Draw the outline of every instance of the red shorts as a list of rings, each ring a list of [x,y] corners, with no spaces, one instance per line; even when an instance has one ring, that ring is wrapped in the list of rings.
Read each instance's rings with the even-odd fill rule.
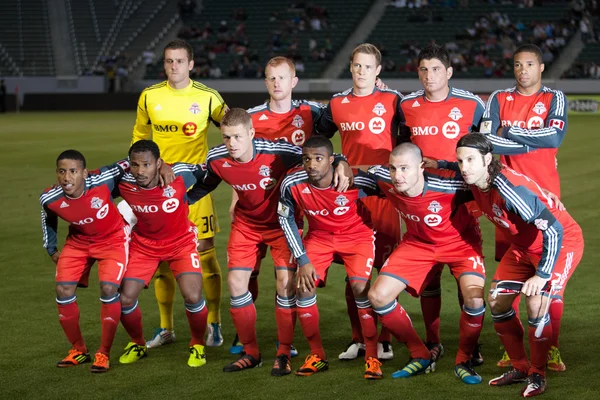
[[[99,280],[101,284],[112,284],[119,287],[127,269],[128,261],[130,235],[131,229],[128,225],[124,225],[123,230],[108,237],[104,240],[96,243],[84,241],[70,237],[68,237],[60,255],[56,270],[56,284],[69,285],[76,285],[84,274],[93,265],[94,261],[98,260],[98,270]]]
[[[524,282],[535,274],[537,266],[541,257],[539,253],[529,253],[521,250],[514,246],[511,246],[500,262],[493,278],[493,282],[505,280]],[[559,289],[553,295],[553,297],[563,298],[566,285],[573,272],[581,260],[584,248],[583,238],[579,241],[570,240],[566,245],[563,241],[563,245],[554,268],[550,282]]]
[[[129,264],[125,275],[125,279],[138,281],[148,285],[160,263],[164,261],[168,262],[170,268],[176,280],[181,274],[202,274],[202,270],[199,256],[197,252],[197,229],[193,226],[184,236],[174,241],[147,239],[139,235],[134,232],[131,244],[131,250]]]
[[[472,274],[485,279],[485,270],[482,251],[481,247],[463,242],[447,244],[442,246],[429,244],[405,238],[395,250],[380,271],[380,275],[386,275],[404,282],[407,286],[406,291],[414,297],[419,296],[431,278],[435,277],[444,264],[448,265],[453,276],[457,279],[466,274]]]
[[[374,236],[372,232],[362,232],[349,235],[343,235],[321,232],[309,232],[303,241],[308,258],[315,268],[317,277],[315,284],[320,287],[324,287],[326,283],[327,272],[333,260],[335,254],[340,257],[345,266],[347,275],[350,281],[357,280],[369,282],[373,266],[374,250]]]
[[[238,270],[257,271],[260,267],[259,261],[262,254],[266,251],[266,247],[270,247],[275,269],[296,269],[296,265],[292,255],[288,247],[283,231],[280,227],[267,229],[254,227],[248,225],[242,222],[234,222],[232,225],[227,248],[228,268]]]
[[[400,242],[402,236],[400,215],[392,204],[388,199],[371,196],[360,199],[358,206],[359,213],[366,223],[370,221],[375,232],[375,250],[374,265],[377,269],[381,267]]]

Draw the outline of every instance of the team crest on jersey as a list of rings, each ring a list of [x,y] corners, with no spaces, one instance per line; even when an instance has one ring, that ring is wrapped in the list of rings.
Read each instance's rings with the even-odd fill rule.
[[[292,122],[292,125],[298,128],[301,128],[304,124],[304,122],[301,116],[299,115],[295,115]]]
[[[494,204],[493,203],[492,209],[493,213],[498,217],[504,216],[503,215],[503,213],[501,209],[498,205]]]
[[[386,113],[386,110],[383,104],[382,103],[378,103],[374,106],[373,113],[374,113],[379,116],[381,116]]]
[[[440,204],[439,202],[434,200],[429,204],[428,209],[429,210],[434,213],[439,213],[443,208]]]
[[[546,107],[545,106],[542,102],[538,102],[533,108],[533,111],[539,115],[541,115],[547,111]]]
[[[266,177],[270,177],[272,170],[269,166],[263,165],[259,168],[259,174],[262,176]]]
[[[349,201],[345,196],[341,195],[340,195],[335,199],[334,203],[339,206],[343,206],[342,207],[349,203]]]
[[[450,112],[448,116],[452,119],[452,120],[457,121],[463,117],[462,113],[461,112],[458,108],[459,107],[454,107]]]
[[[172,198],[176,192],[176,190],[172,187],[170,185],[166,187],[163,192],[163,196],[168,198]]]
[[[200,113],[200,111],[201,111],[199,106],[198,103],[194,102],[190,107],[189,110],[191,113],[195,115]]]
[[[103,204],[103,200],[101,198],[97,197],[93,197],[91,200],[91,208],[95,209],[99,209],[101,208]]]

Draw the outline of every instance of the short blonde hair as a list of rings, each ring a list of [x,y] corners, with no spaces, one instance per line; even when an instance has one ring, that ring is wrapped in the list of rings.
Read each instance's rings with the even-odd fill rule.
[[[252,119],[249,113],[245,110],[241,108],[232,108],[224,115],[221,121],[221,125],[231,127],[235,126],[242,125],[247,129],[252,129]]]
[[[381,53],[378,48],[374,45],[369,43],[363,43],[356,47],[353,51],[350,60],[351,64],[352,63],[356,54],[359,53],[371,55],[375,56],[377,66],[381,65],[382,58]]]
[[[283,64],[287,64],[290,69],[292,77],[296,75],[296,71],[294,62],[290,59],[286,57],[281,56],[278,56],[271,58],[267,63],[265,67],[265,74],[268,67],[275,67],[279,66]]]

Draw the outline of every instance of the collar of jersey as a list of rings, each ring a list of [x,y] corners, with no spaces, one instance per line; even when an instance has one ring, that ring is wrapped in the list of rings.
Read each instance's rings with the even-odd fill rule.
[[[423,91],[423,95],[422,97],[424,101],[434,103],[440,103],[448,101],[452,96],[452,91],[453,87],[449,86],[448,85],[449,91],[447,97],[443,100],[438,101],[434,101],[427,99],[427,97],[425,91]]]
[[[172,88],[167,80],[167,82],[166,86],[172,94],[179,95],[187,95],[188,93],[191,89],[194,83],[194,82],[191,78],[190,81],[189,85],[184,88],[180,89],[176,89]]]

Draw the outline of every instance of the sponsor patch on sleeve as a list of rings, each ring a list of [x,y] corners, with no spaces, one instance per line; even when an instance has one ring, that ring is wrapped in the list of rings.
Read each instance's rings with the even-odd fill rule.
[[[280,216],[285,217],[287,218],[289,215],[289,211],[290,211],[289,207],[285,205],[280,202],[278,202],[278,206],[277,211]]]
[[[493,122],[490,120],[485,121],[481,122],[480,133],[487,134],[491,133],[492,123]]]

